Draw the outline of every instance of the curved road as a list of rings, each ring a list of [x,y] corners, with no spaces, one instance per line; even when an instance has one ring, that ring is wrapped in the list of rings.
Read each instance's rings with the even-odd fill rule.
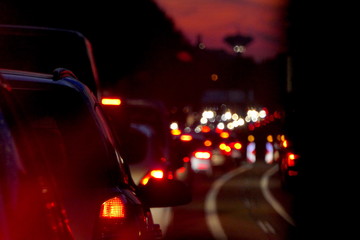
[[[282,240],[291,240],[296,232],[296,224],[292,216],[292,206],[293,196],[289,193],[282,190],[280,185],[280,181],[277,174],[277,165],[272,165],[261,162],[257,162],[253,164],[245,164],[233,170],[220,174],[212,179],[199,175],[194,175],[193,186],[193,202],[187,205],[174,208],[173,222],[170,226],[165,236],[165,240],[191,239],[208,240],[238,240],[261,240],[265,239]]]

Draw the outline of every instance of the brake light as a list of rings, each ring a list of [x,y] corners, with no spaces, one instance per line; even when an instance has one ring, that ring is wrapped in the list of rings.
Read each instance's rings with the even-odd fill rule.
[[[198,151],[194,153],[194,156],[199,159],[210,159],[211,155],[211,153],[206,151]]]
[[[164,172],[161,170],[153,170],[150,172],[150,176],[158,179],[162,179],[164,176]]]
[[[205,140],[204,142],[204,146],[207,146],[208,147],[212,145],[212,141],[210,140]]]
[[[177,129],[172,129],[171,132],[172,135],[177,136],[181,135],[181,130]]]
[[[220,135],[221,138],[229,138],[230,134],[227,132],[221,132]]]
[[[296,159],[300,158],[299,157],[298,155],[291,153],[289,153],[287,157],[287,165],[290,167],[294,167],[296,163],[296,161],[295,163]]]
[[[287,148],[288,146],[288,141],[286,140],[284,140],[281,145],[283,148]]]
[[[192,140],[193,139],[191,135],[183,134],[185,135],[181,135],[180,138],[181,141],[188,142]]]
[[[201,132],[206,133],[210,132],[211,130],[209,126],[203,126],[202,125]]]
[[[225,150],[227,146],[225,143],[221,143],[219,146],[220,151],[221,150]]]
[[[104,105],[108,105],[117,106],[121,105],[121,100],[118,98],[102,98],[101,100],[101,104]]]
[[[230,146],[226,146],[224,150],[226,153],[230,153],[231,151],[231,147]]]
[[[234,143],[233,147],[238,150],[240,150],[242,148],[242,144],[238,142]]]
[[[164,177],[164,171],[162,170],[155,169],[157,170],[152,170],[152,171],[142,178],[141,183],[142,185],[146,185],[150,179],[151,178],[159,179],[163,179]]]
[[[117,219],[124,218],[125,216],[125,206],[123,201],[118,197],[114,197],[106,201],[101,205],[100,216],[101,218],[112,219]]]

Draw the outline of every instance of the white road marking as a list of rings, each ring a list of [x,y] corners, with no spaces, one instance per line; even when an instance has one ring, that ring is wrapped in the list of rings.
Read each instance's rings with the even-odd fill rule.
[[[268,231],[264,223],[260,220],[258,220],[257,223],[262,230],[263,232],[267,233]]]
[[[217,195],[223,185],[232,178],[239,174],[251,169],[254,166],[250,165],[246,165],[235,169],[225,174],[215,181],[211,187],[205,199],[205,209],[206,221],[208,228],[216,240],[226,240],[228,239],[223,229],[219,218],[217,212],[217,208],[216,201]]]
[[[291,216],[285,211],[283,207],[273,196],[268,188],[269,178],[278,171],[278,165],[276,165],[267,171],[266,171],[262,177],[261,180],[260,184],[262,192],[264,196],[264,197],[279,215],[284,218],[287,222],[294,226],[295,226],[295,223]]]
[[[265,221],[265,225],[267,228],[269,233],[276,234],[276,232],[273,226],[267,221]]]
[[[258,220],[257,223],[262,230],[264,232],[268,234],[270,233],[272,234],[276,234],[276,232],[272,225],[267,221],[264,221]]]

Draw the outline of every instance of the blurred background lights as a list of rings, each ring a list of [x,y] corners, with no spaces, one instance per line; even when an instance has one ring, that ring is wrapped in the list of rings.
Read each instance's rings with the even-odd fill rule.
[[[231,112],[229,111],[228,110],[225,114],[225,118],[226,120],[230,120],[232,116]]]
[[[227,132],[221,132],[220,135],[221,138],[229,138],[230,136],[231,135]]]
[[[173,129],[178,129],[178,123],[176,122],[172,122],[170,125],[170,129],[175,130]]]
[[[201,125],[199,126],[198,126],[194,129],[195,133],[200,133],[202,129]]]
[[[241,118],[236,121],[238,125],[239,126],[243,126],[245,124],[245,120],[242,118]]]
[[[175,136],[179,136],[181,134],[181,130],[177,129],[172,129],[171,132],[171,134]]]
[[[232,115],[230,111],[229,111],[225,112],[225,113],[221,115],[221,120],[223,121],[227,121],[231,119],[232,117]]]
[[[202,117],[209,119],[216,117],[215,116],[215,112],[211,110],[206,110],[208,111],[204,111],[202,114]]]
[[[225,128],[225,124],[221,122],[219,124],[218,122],[217,128],[223,130]]]
[[[213,81],[217,81],[218,79],[218,75],[216,74],[212,74],[211,77],[212,82]]]
[[[247,111],[247,117],[249,117],[245,120],[248,122],[249,120],[253,122],[257,122],[259,117],[259,112],[253,109],[251,109]]]
[[[235,112],[232,116],[232,120],[234,120],[235,121],[239,119],[238,113],[237,115]]]
[[[233,51],[237,53],[241,53],[245,52],[245,47],[240,45],[235,45],[237,46],[234,46],[233,50],[235,50]]]
[[[191,128],[189,127],[185,127],[184,130],[184,132],[189,133],[191,132]]]
[[[231,130],[235,129],[234,128],[234,124],[231,122],[227,124],[227,128]]]
[[[200,120],[201,125],[202,124],[206,124],[208,122],[207,118],[202,117]]]
[[[204,142],[204,146],[208,146],[208,147],[212,145],[212,141],[208,140],[205,140]]]
[[[219,107],[209,106],[205,107],[202,111],[190,114],[188,115],[192,117],[192,121],[188,121],[189,116],[187,119],[187,125],[192,126],[196,121],[199,126],[190,127],[184,128],[184,132],[188,133],[192,132],[199,133],[204,132],[208,132],[213,130],[220,133],[226,129],[232,131],[236,131],[238,128],[246,125],[251,131],[258,127],[268,124],[271,119],[274,114],[270,114],[267,108],[263,107],[258,109],[253,107],[248,107],[245,113],[245,117],[242,117],[241,114],[233,109],[230,109],[227,105],[223,104]],[[173,122],[170,127],[172,129],[178,129],[179,127],[177,123]]]
[[[198,44],[199,49],[203,49],[202,50],[206,48],[206,45],[202,42]]]
[[[267,115],[265,110],[261,110],[259,113],[259,117],[261,118],[265,118],[266,116]]]

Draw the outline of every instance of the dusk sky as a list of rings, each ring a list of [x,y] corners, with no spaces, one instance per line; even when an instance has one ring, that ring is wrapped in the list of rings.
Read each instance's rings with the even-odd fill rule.
[[[286,18],[288,0],[154,0],[167,14],[174,21],[176,26],[187,38],[193,44],[195,44],[200,34],[207,48],[224,49],[231,51],[231,49],[224,41],[224,36],[239,34],[252,37],[255,40],[248,46],[244,55],[251,56],[257,61],[261,61],[271,58],[283,50],[286,42],[286,37],[285,30],[287,25]]]

